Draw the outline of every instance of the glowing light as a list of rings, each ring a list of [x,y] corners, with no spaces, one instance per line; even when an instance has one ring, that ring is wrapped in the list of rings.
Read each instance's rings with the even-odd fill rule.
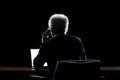
[[[36,57],[39,51],[39,49],[30,49],[31,55],[31,56],[32,68],[34,66],[33,63],[34,58]],[[43,66],[47,66],[47,62],[45,62]]]

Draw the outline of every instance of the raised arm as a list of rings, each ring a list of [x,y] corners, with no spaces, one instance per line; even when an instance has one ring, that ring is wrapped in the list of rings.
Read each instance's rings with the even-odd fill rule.
[[[46,31],[42,33],[41,43],[42,42],[43,43],[48,40],[52,38],[52,34],[50,29],[47,29]]]

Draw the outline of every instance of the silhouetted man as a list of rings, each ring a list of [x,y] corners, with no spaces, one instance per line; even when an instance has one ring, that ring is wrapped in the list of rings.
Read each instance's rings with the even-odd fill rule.
[[[64,60],[73,60],[86,59],[85,50],[83,46],[82,40],[78,37],[71,35],[67,34],[69,25],[69,22],[68,17],[63,14],[53,14],[50,18],[48,22],[48,28],[42,35],[42,42],[39,53],[36,58],[35,58],[33,62],[34,62],[34,67],[36,71],[40,69],[42,67],[43,67],[44,62],[47,62],[48,66],[48,77],[52,78],[54,71],[57,61]]]

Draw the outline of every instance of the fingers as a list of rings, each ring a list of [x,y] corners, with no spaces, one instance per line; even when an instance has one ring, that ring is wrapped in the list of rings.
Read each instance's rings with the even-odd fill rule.
[[[52,31],[47,29],[44,33],[43,31],[41,42],[42,40],[42,43],[50,38],[51,32]]]

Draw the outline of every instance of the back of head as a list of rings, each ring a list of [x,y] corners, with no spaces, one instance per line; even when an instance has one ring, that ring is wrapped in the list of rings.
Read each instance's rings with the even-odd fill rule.
[[[52,31],[54,34],[59,33],[65,33],[66,34],[68,30],[69,21],[67,16],[63,14],[53,14],[50,18],[48,22],[49,29],[52,29]]]

